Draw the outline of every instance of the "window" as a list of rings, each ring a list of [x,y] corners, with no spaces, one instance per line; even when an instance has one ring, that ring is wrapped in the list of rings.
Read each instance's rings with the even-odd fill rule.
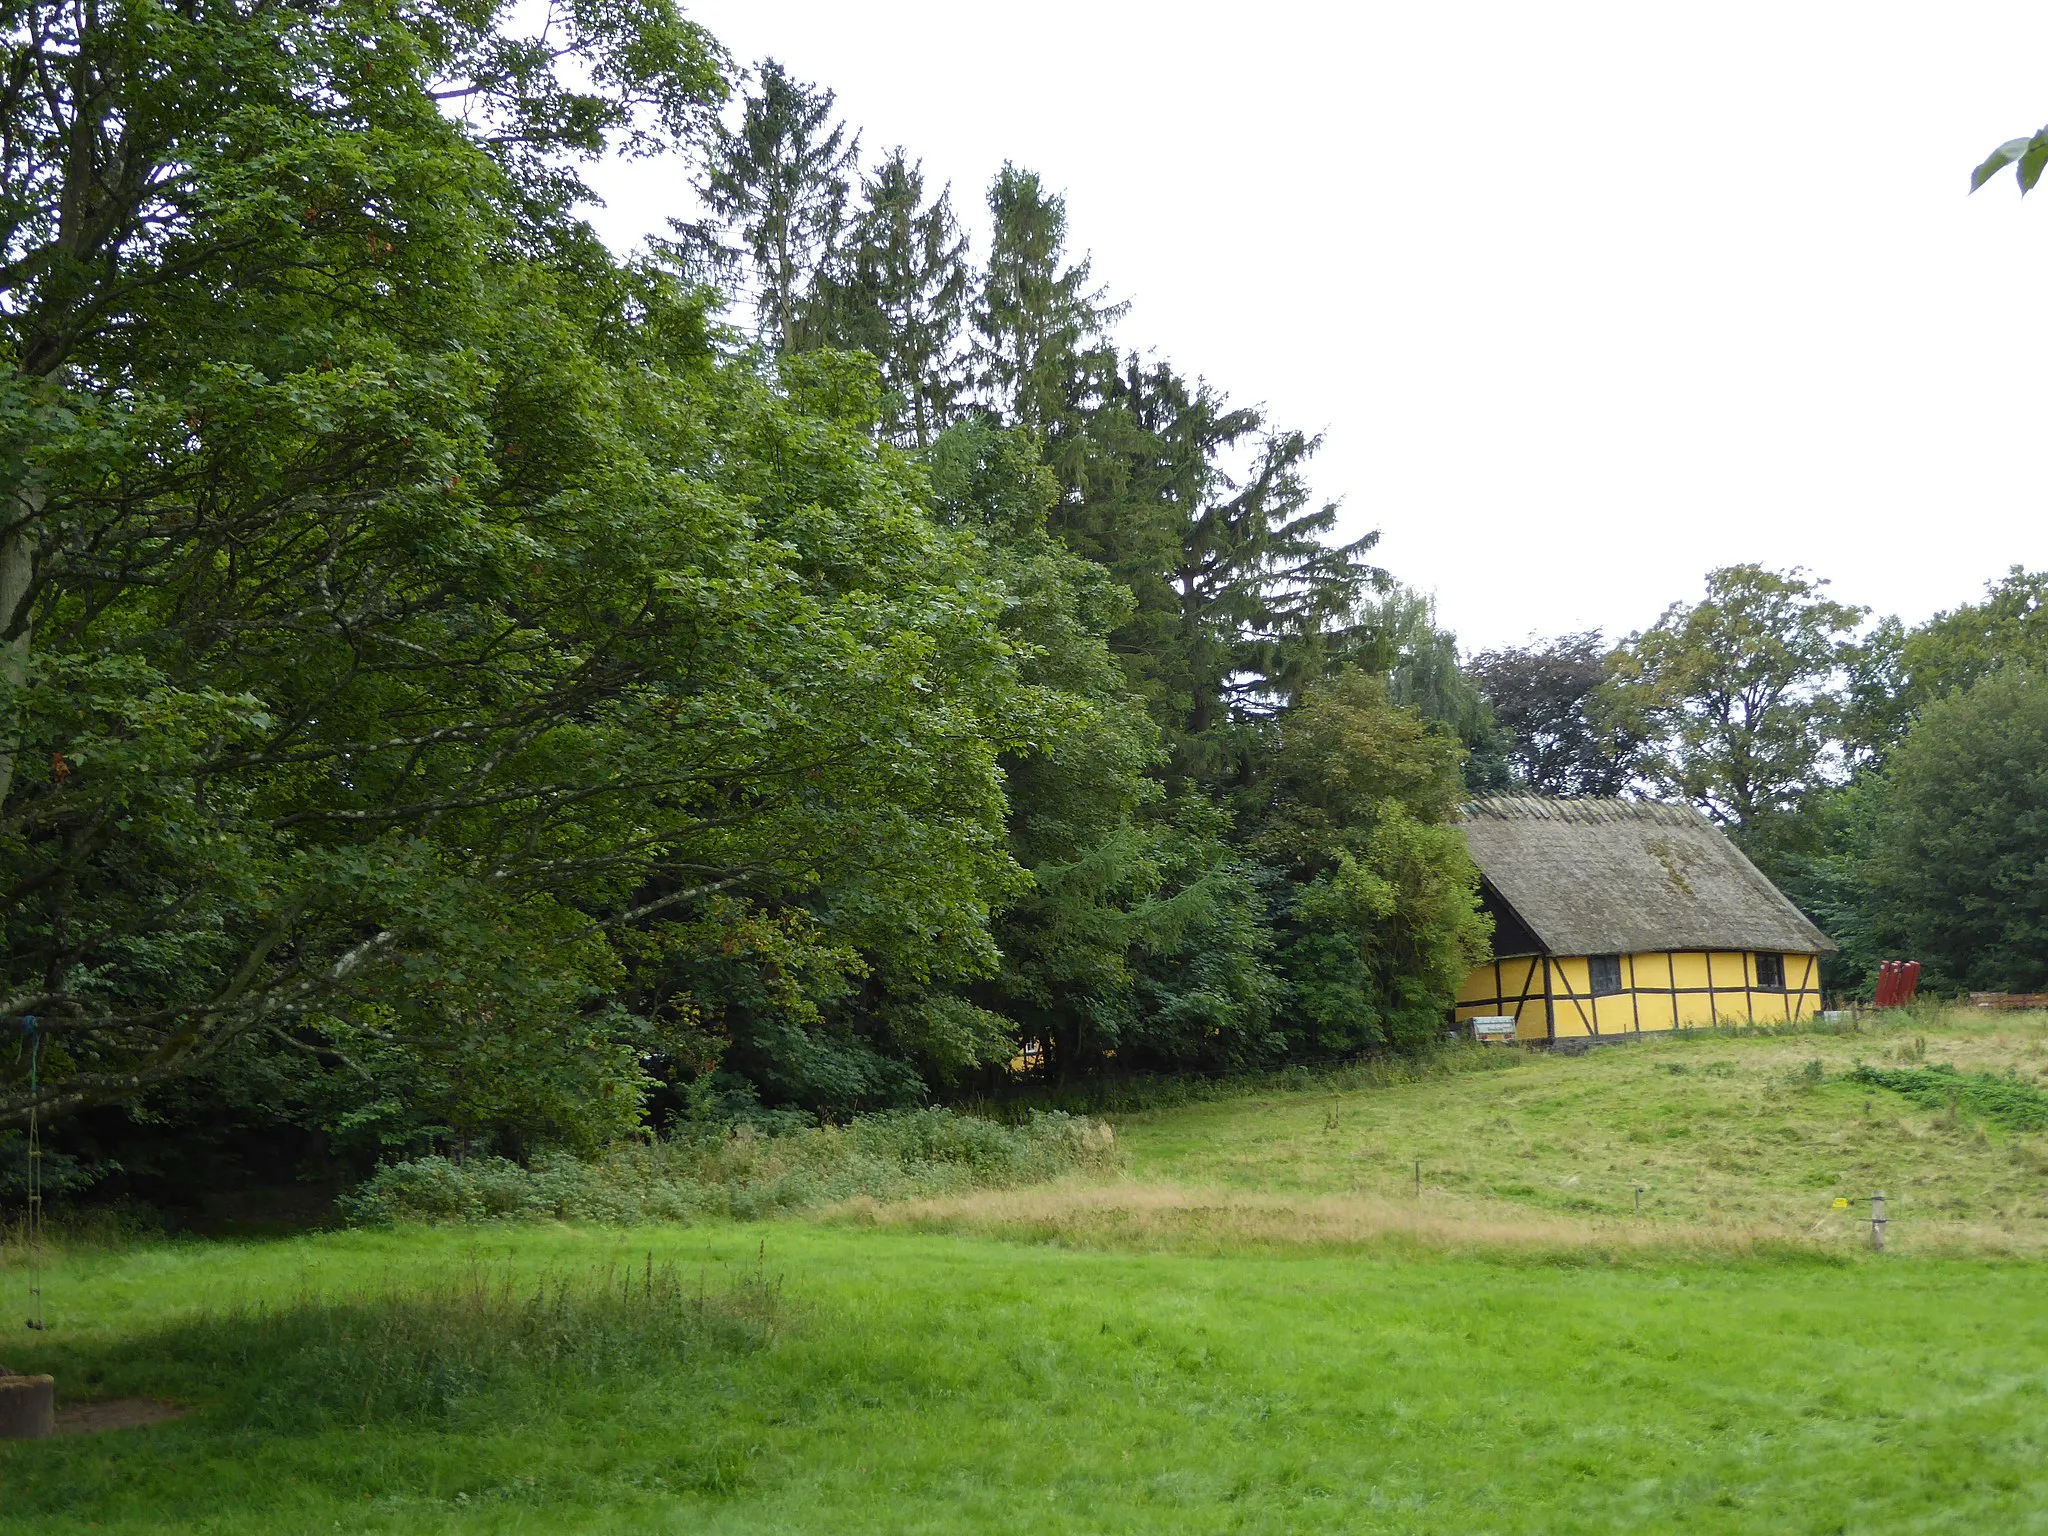
[[[1782,991],[1785,987],[1785,973],[1783,956],[1779,954],[1768,954],[1760,953],[1755,955],[1756,988],[1763,990]]]
[[[1613,995],[1622,991],[1621,960],[1620,955],[1589,956],[1590,989],[1593,996]]]

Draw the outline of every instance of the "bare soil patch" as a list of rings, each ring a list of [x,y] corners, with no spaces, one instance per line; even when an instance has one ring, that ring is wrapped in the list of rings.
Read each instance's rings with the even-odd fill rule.
[[[177,1419],[191,1411],[188,1406],[150,1398],[130,1397],[90,1402],[58,1403],[55,1414],[57,1436],[94,1434],[146,1426]]]

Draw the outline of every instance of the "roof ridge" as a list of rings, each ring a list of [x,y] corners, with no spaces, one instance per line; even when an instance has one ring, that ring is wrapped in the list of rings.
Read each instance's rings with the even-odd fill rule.
[[[1684,826],[1713,825],[1698,809],[1681,802],[1667,802],[1621,797],[1560,797],[1529,794],[1476,797],[1460,806],[1459,819],[1535,820],[1580,823],[1642,822]]]

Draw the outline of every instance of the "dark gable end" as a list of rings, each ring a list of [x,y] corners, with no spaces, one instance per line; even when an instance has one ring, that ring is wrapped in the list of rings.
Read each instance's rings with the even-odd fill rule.
[[[1832,954],[1836,947],[1714,826],[1690,807],[1611,799],[1558,800],[1519,795],[1476,801],[1465,806],[1458,821],[1490,893],[1553,955],[1585,955],[1678,949]]]
[[[1492,953],[1497,958],[1541,955],[1546,948],[1530,927],[1490,882],[1482,878],[1480,895],[1481,907],[1494,922]]]

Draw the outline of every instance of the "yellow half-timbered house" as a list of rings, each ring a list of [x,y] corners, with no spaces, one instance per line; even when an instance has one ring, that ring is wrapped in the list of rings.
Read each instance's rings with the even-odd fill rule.
[[[1719,1022],[1779,1022],[1811,1016],[1820,1006],[1819,959],[1836,948],[1713,824],[1688,807],[1612,799],[1559,800],[1515,795],[1466,805],[1459,822],[1482,876],[1481,899],[1495,921],[1494,957],[1472,971],[1456,1001],[1457,1019],[1512,1017],[1517,1040],[1542,1041],[1660,1031]]]

